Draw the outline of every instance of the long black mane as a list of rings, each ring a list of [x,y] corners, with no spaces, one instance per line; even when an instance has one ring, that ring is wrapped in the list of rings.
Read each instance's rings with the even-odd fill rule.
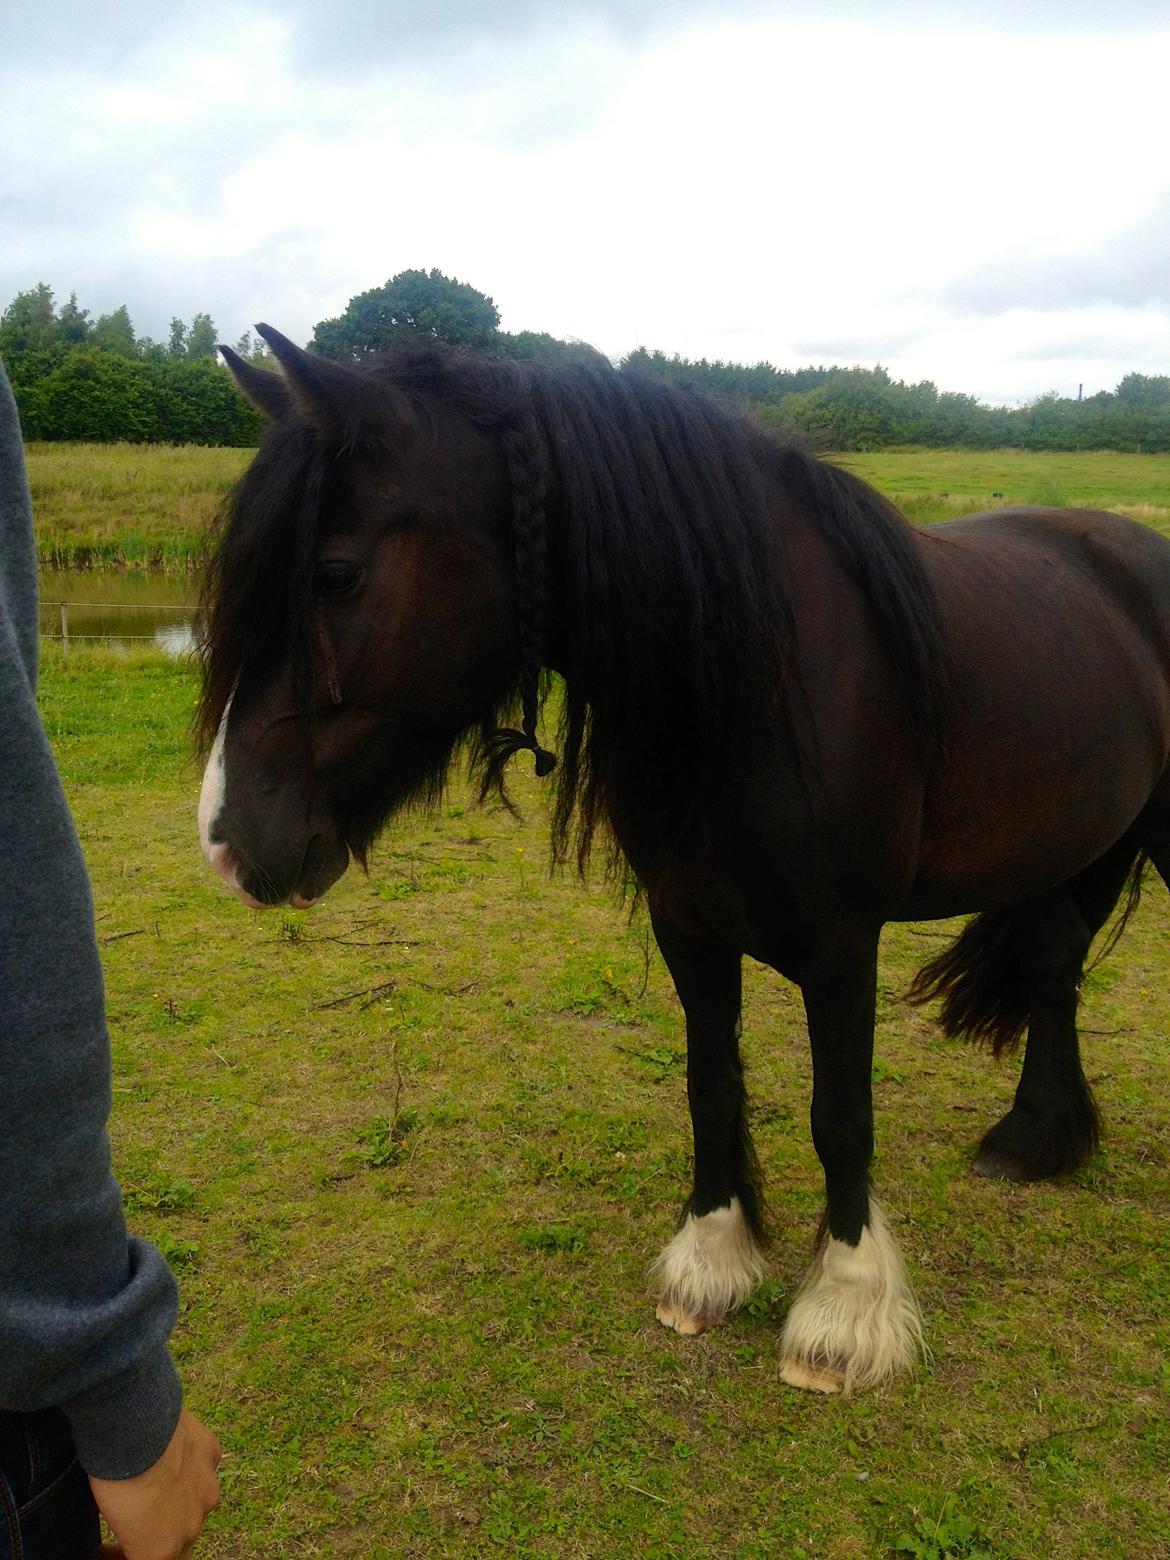
[[[525,707],[527,737],[534,737],[537,668],[549,653],[564,674],[553,845],[560,856],[574,848],[583,866],[597,830],[617,817],[659,854],[701,819],[718,779],[756,774],[773,753],[796,666],[784,548],[784,515],[797,505],[812,517],[864,592],[901,687],[909,719],[926,743],[936,731],[943,663],[934,601],[908,523],[869,486],[700,396],[596,361],[552,368],[425,353],[386,355],[363,372],[406,393],[422,411],[430,400],[450,404],[501,439],[511,476],[522,664],[513,701]],[[243,666],[277,646],[312,657],[311,584],[316,511],[325,464],[344,452],[325,450],[309,424],[289,415],[279,421],[230,501],[206,592],[205,681],[199,719],[205,738],[212,734]],[[493,765],[490,739],[475,749],[482,772]],[[504,716],[485,711],[487,733]]]

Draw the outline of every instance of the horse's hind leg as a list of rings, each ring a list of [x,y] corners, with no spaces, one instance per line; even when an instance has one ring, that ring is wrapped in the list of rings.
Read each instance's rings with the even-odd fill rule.
[[[687,1016],[688,1092],[694,1139],[694,1183],[675,1234],[660,1254],[653,1269],[658,1289],[657,1319],[682,1334],[697,1334],[721,1321],[748,1298],[764,1275],[758,1174],[746,1119],[746,1097],[739,1054],[741,957],[734,949],[685,937],[651,909],[655,934]]]
[[[1097,1108],[1081,1067],[1076,1021],[1081,974],[1092,939],[1108,919],[1124,887],[1137,853],[1137,845],[1128,837],[1062,888],[1013,911],[1013,938],[1029,1003],[1030,1015],[1022,1070],[1012,1109],[985,1135],[974,1165],[975,1171],[985,1176],[1026,1181],[1048,1178],[1074,1169],[1086,1162],[1098,1145],[1100,1125]]]

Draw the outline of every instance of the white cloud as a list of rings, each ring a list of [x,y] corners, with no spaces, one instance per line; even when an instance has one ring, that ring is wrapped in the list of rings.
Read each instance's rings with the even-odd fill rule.
[[[1084,379],[1098,389],[1130,369],[1170,366],[1170,313],[1164,264],[1170,181],[1164,161],[1164,82],[1170,78],[1170,24],[1148,30],[1154,7],[1121,4],[1104,24],[1088,6],[1065,8],[1064,26],[1050,29],[1045,7],[1015,7],[1008,32],[988,25],[1006,10],[900,4],[875,24],[871,7],[685,4],[378,6],[352,0],[328,9],[276,2],[246,10],[197,5],[169,19],[121,4],[89,71],[61,38],[57,5],[45,7],[39,33],[25,17],[22,62],[0,68],[7,109],[0,136],[1,301],[42,278],[99,312],[128,301],[139,329],[162,336],[170,315],[209,309],[228,338],[263,316],[300,339],[353,294],[408,266],[437,266],[493,295],[507,325],[588,339],[616,356],[639,343],[688,354],[779,362],[882,360],[893,372],[1004,400]],[[327,47],[322,16],[338,34]]]

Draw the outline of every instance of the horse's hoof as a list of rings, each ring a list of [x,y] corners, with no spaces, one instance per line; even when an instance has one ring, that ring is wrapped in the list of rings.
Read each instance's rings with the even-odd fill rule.
[[[788,1384],[799,1389],[829,1395],[842,1393],[845,1385],[845,1373],[828,1366],[813,1366],[797,1360],[784,1360],[781,1370],[782,1379]]]
[[[656,1313],[658,1322],[683,1336],[698,1336],[719,1324],[724,1318],[710,1313],[690,1314],[664,1297],[657,1302]]]
[[[1033,1182],[1058,1178],[1082,1167],[1093,1156],[1099,1137],[1099,1125],[1095,1108],[1090,1098],[1077,1108],[1069,1107],[1052,1116],[1040,1117],[1014,1108],[985,1134],[977,1150],[973,1168],[975,1173],[986,1178],[1019,1182]]]
[[[996,1149],[984,1146],[979,1151],[973,1165],[973,1173],[984,1178],[1017,1182],[1028,1182],[1044,1178],[1043,1174],[1037,1174],[1015,1158]]]

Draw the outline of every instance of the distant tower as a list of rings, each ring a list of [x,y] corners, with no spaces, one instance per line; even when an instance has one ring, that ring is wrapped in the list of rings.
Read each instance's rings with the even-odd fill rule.
[[[1078,387],[1078,401],[1083,400],[1083,382]]]

